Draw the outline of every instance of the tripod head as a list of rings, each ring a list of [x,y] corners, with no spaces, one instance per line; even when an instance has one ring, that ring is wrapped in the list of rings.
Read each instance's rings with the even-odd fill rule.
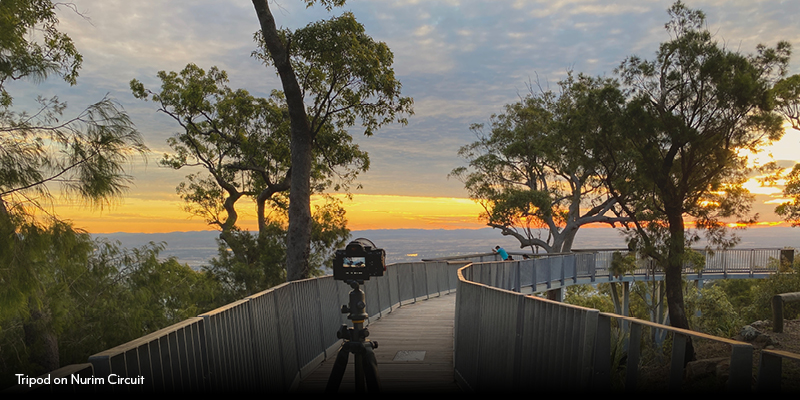
[[[358,322],[362,323],[369,316],[366,312],[365,294],[360,288],[360,284],[363,284],[363,281],[349,280],[344,282],[347,283],[353,288],[349,295],[349,301],[348,305],[342,305],[342,313],[347,314],[349,313],[348,317],[354,324]]]

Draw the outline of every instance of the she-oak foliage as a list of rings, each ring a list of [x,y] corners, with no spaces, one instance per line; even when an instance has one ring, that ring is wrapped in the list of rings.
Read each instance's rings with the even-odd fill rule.
[[[210,274],[198,273],[172,259],[158,260],[160,246],[154,245],[132,250],[121,249],[118,244],[92,240],[88,234],[59,219],[48,206],[57,193],[99,207],[123,195],[130,178],[124,169],[133,156],[144,154],[147,149],[129,118],[116,103],[107,98],[91,105],[74,117],[64,117],[66,105],[56,98],[39,100],[40,108],[30,113],[12,109],[13,98],[4,84],[11,80],[31,80],[35,82],[57,75],[75,85],[82,59],[68,35],[58,31],[57,7],[72,7],[47,0],[3,0],[0,4],[0,387],[16,383],[16,374],[35,376],[54,370],[64,364],[85,362],[89,355],[140,336],[213,307],[221,288]]]

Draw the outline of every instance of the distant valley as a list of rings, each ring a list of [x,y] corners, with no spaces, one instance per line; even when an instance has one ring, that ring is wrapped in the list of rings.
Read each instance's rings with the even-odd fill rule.
[[[405,262],[458,255],[490,252],[497,244],[511,251],[521,251],[516,241],[512,238],[502,236],[499,231],[488,228],[472,230],[432,230],[414,229],[372,230],[352,231],[352,238],[364,237],[371,240],[378,247],[386,250],[388,263]],[[209,260],[217,255],[217,244],[215,240],[219,234],[215,231],[195,231],[189,232],[155,233],[127,233],[95,234],[94,237],[120,242],[123,247],[131,248],[144,246],[150,242],[166,243],[166,248],[161,254],[165,257],[175,256],[180,262],[197,269],[207,264]],[[762,248],[789,247],[800,248],[800,228],[778,227],[754,228],[735,232],[742,239],[737,248]],[[625,248],[625,242],[617,230],[606,228],[583,228],[579,232],[573,249]]]

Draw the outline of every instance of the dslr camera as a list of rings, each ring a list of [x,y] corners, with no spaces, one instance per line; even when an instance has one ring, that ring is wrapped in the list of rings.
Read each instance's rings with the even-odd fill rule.
[[[363,238],[359,238],[350,242],[344,249],[336,250],[333,265],[333,274],[334,280],[351,280],[360,281],[367,280],[373,276],[378,277],[383,276],[386,269],[385,262],[385,250],[377,248],[370,240]]]

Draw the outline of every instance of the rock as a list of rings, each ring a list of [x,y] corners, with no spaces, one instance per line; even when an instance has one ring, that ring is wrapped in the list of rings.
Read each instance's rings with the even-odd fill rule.
[[[739,333],[738,337],[744,341],[751,342],[761,335],[761,332],[759,331],[751,325],[747,325],[742,328]]]
[[[755,328],[753,325],[764,326],[769,327],[769,323],[765,324],[759,320],[760,323],[755,323],[743,327],[739,333],[734,339],[751,343],[756,348],[761,349],[778,345],[779,344],[773,336],[762,332]]]
[[[691,381],[705,378],[709,376],[716,376],[720,364],[729,362],[729,358],[721,357],[720,358],[706,359],[689,362],[686,366],[685,373],[687,379]]]
[[[761,334],[753,340],[752,343],[754,347],[761,348],[772,347],[778,345],[777,340],[772,336],[768,334]]]
[[[686,386],[699,385],[703,385],[702,381],[707,383],[703,386],[711,384],[713,388],[724,384],[729,379],[730,359],[726,357],[699,360],[687,363],[685,370],[685,382]]]
[[[772,322],[768,320],[765,320],[761,321],[755,321],[749,325],[759,330],[767,330],[771,329],[772,326]]]

